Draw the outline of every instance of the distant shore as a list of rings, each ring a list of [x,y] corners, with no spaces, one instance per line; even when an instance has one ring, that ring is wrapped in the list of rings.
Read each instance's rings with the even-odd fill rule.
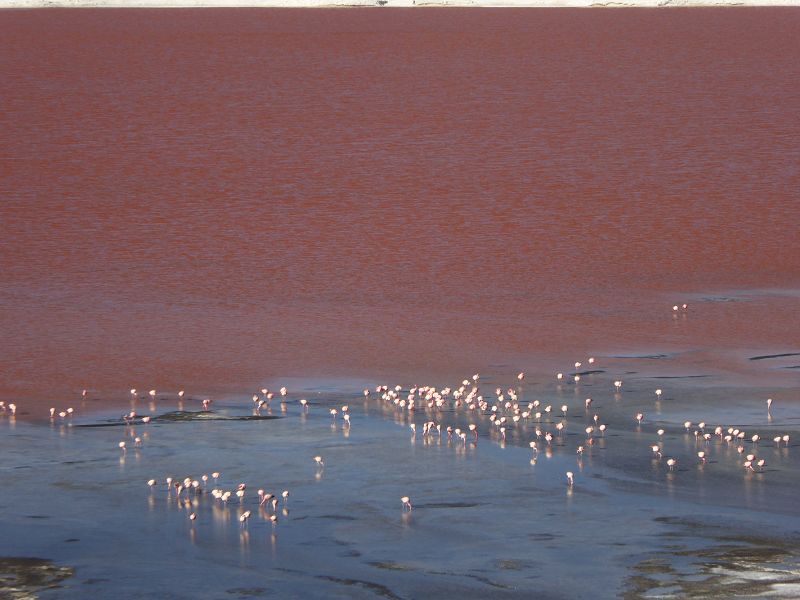
[[[669,7],[800,6],[800,0],[606,0],[420,0],[0,0],[0,9],[63,8],[197,8],[201,7],[218,8],[301,8],[364,7],[488,7],[577,8],[656,8]]]

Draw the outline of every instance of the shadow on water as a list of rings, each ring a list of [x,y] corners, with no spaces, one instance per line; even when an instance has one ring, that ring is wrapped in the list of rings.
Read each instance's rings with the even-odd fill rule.
[[[800,353],[794,352],[796,353],[786,353],[766,355],[755,356],[748,359],[751,361],[756,361],[768,359],[780,358],[800,356]]]
[[[464,508],[474,508],[482,505],[478,503],[456,502],[440,502],[436,503],[417,504],[417,508],[434,509],[441,509]]]

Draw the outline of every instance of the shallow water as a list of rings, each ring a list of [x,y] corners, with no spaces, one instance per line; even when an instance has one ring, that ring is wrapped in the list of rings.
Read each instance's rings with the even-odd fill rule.
[[[761,389],[695,388],[683,382],[668,386],[657,404],[650,378],[626,379],[620,393],[614,393],[610,373],[585,376],[579,384],[524,383],[521,400],[553,405],[552,418],[509,426],[505,442],[488,418],[462,408],[411,415],[374,397],[328,392],[309,394],[310,410],[304,414],[294,393],[283,406],[274,400],[271,419],[252,420],[252,401],[231,399],[202,414],[196,399],[183,401],[183,420],[166,419],[126,426],[117,413],[58,420],[51,424],[0,419],[3,487],[0,496],[0,555],[44,557],[75,570],[75,575],[41,597],[84,597],[89,593],[135,597],[157,594],[176,598],[238,596],[412,598],[427,596],[581,598],[641,597],[677,589],[676,598],[702,588],[709,597],[730,597],[731,584],[745,575],[751,583],[740,589],[793,597],[800,566],[796,545],[800,531],[794,495],[800,481],[796,440],[779,449],[770,441],[772,432],[799,434],[800,416],[796,404],[777,401],[768,417]],[[683,427],[684,418],[741,427],[766,437],[755,452],[768,460],[764,472],[746,472],[735,449],[717,440],[705,446]],[[234,499],[226,506],[204,494],[185,505],[163,484],[166,476],[195,478],[220,470],[220,487],[233,490],[240,481],[248,484],[242,506]],[[429,419],[455,427],[478,426],[479,440],[457,441],[421,435],[422,423]],[[290,490],[286,514],[279,505],[275,527],[256,504],[259,486],[273,493]],[[609,428],[580,459],[574,452],[595,413]],[[567,426],[549,449],[542,439],[535,465],[528,445],[537,426],[551,432],[561,419]],[[663,426],[665,459],[654,460],[649,447]],[[328,409],[348,404],[352,426],[331,419]],[[159,400],[154,414],[168,414],[179,406],[173,401]],[[501,382],[486,375],[482,387],[488,395]],[[399,497],[410,495],[415,509],[403,513]],[[254,512],[245,528],[236,520],[244,509]],[[694,453],[704,446],[709,460],[700,466]],[[667,471],[666,455],[679,458],[675,472]],[[575,472],[575,487],[566,486],[565,471]],[[563,403],[568,406],[567,418],[555,414]],[[146,402],[136,407],[141,415],[151,413]],[[152,477],[160,482],[152,492],[145,482]],[[143,448],[132,448],[135,435],[143,438]],[[589,412],[583,409],[586,395],[594,398]],[[122,439],[129,443],[124,453],[116,447]],[[315,455],[323,456],[323,468],[314,465]],[[646,413],[639,427],[632,415]]]

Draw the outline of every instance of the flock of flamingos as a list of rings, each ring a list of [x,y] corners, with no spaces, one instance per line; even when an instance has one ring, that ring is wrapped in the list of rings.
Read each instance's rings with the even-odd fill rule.
[[[520,399],[525,373],[519,372],[516,384],[505,389],[497,387],[489,395],[482,392],[480,375],[476,373],[456,387],[415,386],[408,388],[383,385],[363,390],[364,401],[370,402],[377,397],[384,408],[402,414],[408,422],[412,437],[445,439],[447,444],[465,446],[477,443],[481,433],[501,442],[505,441],[507,432],[512,430],[530,437],[531,463],[535,464],[541,451],[551,457],[553,444],[565,446],[562,437],[570,408],[566,403],[558,407],[535,400],[526,403]],[[745,431],[737,427],[684,421],[685,432],[694,435],[697,455],[689,459],[704,465],[716,446],[736,447],[742,469],[748,472],[763,472],[767,461],[758,454],[759,444],[766,442],[759,433]],[[219,484],[221,473],[215,472],[198,477],[162,478],[168,496],[189,510],[188,518],[193,527],[199,515],[193,509],[198,505],[197,498],[207,494],[220,504],[239,503],[239,522],[245,527],[252,513],[244,509],[248,485],[243,482],[225,489]],[[595,445],[598,438],[604,438],[608,427],[592,409],[592,398],[583,400],[583,438],[574,450],[579,459]],[[259,514],[275,528],[281,505],[285,515],[290,495],[289,489],[273,494],[258,488],[257,495]],[[138,425],[146,427],[154,417],[139,415],[133,410],[122,416],[127,439],[118,443],[119,450],[124,454],[129,447],[142,448],[143,441],[133,428]],[[651,460],[663,461],[669,472],[676,468],[678,457],[665,455],[664,439],[665,429],[658,428],[649,448]],[[264,387],[252,396],[254,417],[271,412],[271,404],[276,394]],[[348,404],[327,409],[334,424],[341,417],[341,427],[350,430],[351,420]],[[51,421],[72,419],[74,412],[72,407],[59,411],[54,406],[48,410]],[[559,372],[555,378],[560,382],[570,377],[576,385],[580,381],[582,362],[574,362],[575,372],[568,375]],[[0,402],[0,414],[14,419],[18,409],[14,403]],[[788,433],[772,436],[771,442],[777,447],[788,447],[790,439]],[[282,386],[276,395],[284,410],[290,400],[287,388]],[[631,415],[631,427],[641,428],[646,415],[639,412]],[[413,511],[413,506],[409,495],[400,498],[402,512]],[[323,456],[313,456],[318,478],[325,465]],[[303,398],[296,400],[304,416],[311,410],[309,402]],[[575,484],[575,473],[565,471],[566,485],[571,489]],[[201,401],[202,413],[210,414],[212,401],[207,399]],[[154,478],[146,482],[153,494],[160,486],[160,482]],[[620,393],[623,382],[617,379],[613,383],[615,395]],[[150,390],[151,410],[155,408],[156,390]],[[686,311],[686,304],[673,306],[673,312]],[[140,397],[136,389],[130,389],[131,397],[134,402]],[[765,401],[769,417],[773,402],[771,398]],[[664,391],[655,388],[654,393],[659,401]],[[185,393],[181,390],[177,395],[181,407]],[[595,358],[585,360],[594,369]],[[460,422],[466,423],[463,428],[454,426]]]

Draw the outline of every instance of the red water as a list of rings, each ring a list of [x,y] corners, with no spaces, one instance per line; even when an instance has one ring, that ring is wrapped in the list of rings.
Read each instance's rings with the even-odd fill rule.
[[[414,381],[487,369],[545,368],[593,353],[694,350],[709,358],[758,350],[797,351],[800,277],[800,11],[793,9],[595,10],[447,9],[393,10],[48,10],[0,12],[0,332],[0,399],[67,397],[84,388],[109,399],[131,387],[196,390],[200,393],[244,392],[286,376],[392,377]],[[673,320],[670,305],[690,297],[690,315]],[[730,296],[742,302],[702,302],[706,295]],[[789,291],[783,296],[763,295],[765,289]]]

